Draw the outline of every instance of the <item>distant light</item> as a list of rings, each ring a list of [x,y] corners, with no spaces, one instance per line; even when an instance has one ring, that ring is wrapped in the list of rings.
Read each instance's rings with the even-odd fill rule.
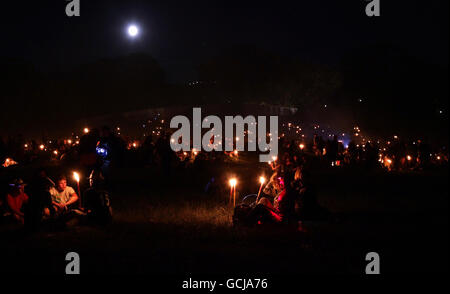
[[[83,131],[85,134],[89,133],[90,129],[89,131],[89,127],[88,129],[87,127],[83,129]]]
[[[131,37],[135,37],[139,34],[139,30],[137,26],[135,25],[130,25],[128,28],[128,35]]]

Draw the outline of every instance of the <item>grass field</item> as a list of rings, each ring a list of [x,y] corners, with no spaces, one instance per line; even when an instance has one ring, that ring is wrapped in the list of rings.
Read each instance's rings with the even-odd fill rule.
[[[305,223],[306,232],[300,232],[293,228],[259,228],[237,229],[231,226],[232,209],[227,205],[229,193],[226,179],[233,174],[239,178],[238,195],[256,193],[258,189],[257,179],[267,166],[260,164],[247,164],[243,162],[218,165],[208,164],[187,170],[174,170],[171,179],[164,178],[156,168],[126,168],[113,170],[111,192],[115,223],[107,227],[76,226],[57,231],[43,230],[30,236],[12,225],[0,227],[1,272],[64,273],[66,253],[72,251],[80,253],[82,273],[176,274],[181,275],[208,273],[217,274],[270,275],[308,273],[323,273],[363,275],[366,266],[365,255],[372,251],[379,252],[381,260],[381,272],[386,273],[423,272],[447,272],[448,260],[448,169],[416,173],[388,173],[383,171],[369,172],[363,170],[340,168],[323,168],[312,171],[320,203],[334,213],[334,221]],[[205,194],[203,188],[211,175],[215,175],[219,190],[214,194]],[[27,174],[26,170],[19,167],[8,172],[10,176],[15,173]],[[61,167],[49,167],[50,173],[56,173]]]

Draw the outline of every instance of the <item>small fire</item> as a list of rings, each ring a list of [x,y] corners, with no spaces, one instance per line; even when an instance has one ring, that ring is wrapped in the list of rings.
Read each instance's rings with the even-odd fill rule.
[[[80,177],[78,173],[76,172],[73,173],[74,179],[77,181],[75,182],[79,182],[80,181]]]
[[[259,180],[261,184],[261,185],[265,183],[266,180],[262,175],[259,179]]]

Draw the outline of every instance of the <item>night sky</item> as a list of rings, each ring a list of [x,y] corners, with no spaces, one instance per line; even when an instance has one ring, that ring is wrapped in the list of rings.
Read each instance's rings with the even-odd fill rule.
[[[81,16],[68,17],[65,12],[67,0],[47,1],[10,1],[2,3],[0,61],[0,78],[3,85],[0,94],[0,109],[9,109],[0,116],[0,131],[1,135],[32,132],[36,134],[54,131],[68,132],[73,128],[70,123],[86,118],[147,108],[173,106],[180,103],[201,104],[208,99],[221,103],[231,101],[292,105],[308,110],[314,118],[317,112],[311,111],[311,107],[321,108],[324,104],[348,121],[369,125],[376,130],[396,127],[400,130],[416,129],[420,135],[431,129],[440,130],[448,121],[448,1],[381,1],[381,17],[368,17],[365,12],[366,0],[340,1],[110,1],[81,0]],[[201,79],[211,88],[191,89],[188,82]],[[126,27],[135,23],[141,31],[136,38],[130,38]],[[361,97],[367,98],[365,105],[355,102]],[[234,52],[245,53],[235,60]],[[252,52],[241,48],[257,48]],[[258,59],[261,51],[265,57]],[[411,121],[417,122],[412,128]]]
[[[337,64],[345,52],[377,42],[387,42],[428,63],[448,66],[448,1],[381,1],[381,18],[370,18],[365,15],[364,9],[367,2],[363,0],[341,1],[149,1],[107,1],[81,0],[81,16],[68,18],[65,14],[66,0],[49,1],[8,1],[2,4],[1,32],[2,38],[0,58],[16,57],[32,62],[42,70],[58,70],[105,57],[121,56],[134,52],[146,52],[156,58],[166,72],[170,81],[182,82],[196,78],[196,66],[207,58],[238,44],[251,44],[288,56],[294,56],[320,63]],[[125,33],[126,25],[132,22],[139,24],[142,33],[137,40],[130,40]]]

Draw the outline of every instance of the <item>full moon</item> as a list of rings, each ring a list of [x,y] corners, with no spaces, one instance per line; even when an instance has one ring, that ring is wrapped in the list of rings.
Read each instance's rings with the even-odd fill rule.
[[[138,35],[139,31],[138,27],[135,25],[131,25],[129,26],[128,27],[128,35],[131,37],[136,37]]]

